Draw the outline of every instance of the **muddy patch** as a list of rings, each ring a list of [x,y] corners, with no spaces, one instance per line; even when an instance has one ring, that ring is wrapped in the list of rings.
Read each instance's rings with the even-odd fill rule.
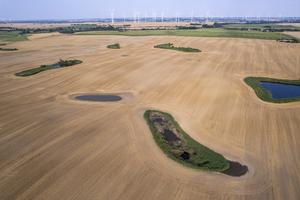
[[[245,165],[240,164],[239,162],[231,161],[228,160],[230,166],[229,169],[226,170],[221,173],[225,174],[229,176],[238,177],[245,175],[248,171],[249,171],[247,166]]]
[[[117,95],[110,95],[100,94],[96,94],[94,95],[83,95],[75,96],[74,98],[77,100],[84,101],[101,102],[115,102],[123,100],[121,99],[123,98]]]
[[[72,100],[78,103],[108,103],[106,104],[113,103],[120,103],[125,104],[134,102],[133,101],[135,96],[133,93],[129,92],[122,92],[118,93],[77,93],[69,94],[67,97]]]

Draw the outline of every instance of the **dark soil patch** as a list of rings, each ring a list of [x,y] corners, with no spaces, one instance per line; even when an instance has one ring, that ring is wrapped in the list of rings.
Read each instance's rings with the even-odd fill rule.
[[[175,133],[174,134],[171,130],[165,129],[163,134],[165,138],[168,142],[173,142],[179,140],[180,140]]]
[[[248,167],[239,163],[240,162],[228,161],[230,166],[229,169],[226,170],[221,173],[231,176],[238,177],[239,177],[246,174],[248,171]]]

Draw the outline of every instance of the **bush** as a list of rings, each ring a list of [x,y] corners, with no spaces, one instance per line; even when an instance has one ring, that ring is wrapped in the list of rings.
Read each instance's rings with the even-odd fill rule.
[[[58,63],[57,61],[57,65],[59,65],[61,67],[65,67],[74,65],[79,64],[80,64],[83,62],[79,60],[64,60],[60,59]]]
[[[115,43],[115,44],[108,45],[107,48],[114,49],[120,49],[121,47],[119,43]]]
[[[15,48],[0,48],[0,51],[17,51],[19,49]]]

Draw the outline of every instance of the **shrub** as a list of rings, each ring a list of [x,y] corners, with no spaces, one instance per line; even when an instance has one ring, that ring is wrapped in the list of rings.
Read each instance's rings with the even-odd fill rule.
[[[171,43],[168,43],[164,44],[160,44],[153,47],[155,48],[168,49],[180,51],[185,52],[201,52],[201,50],[189,47],[176,47]]]
[[[115,43],[115,44],[108,45],[107,48],[114,49],[120,49],[121,47],[119,43]]]

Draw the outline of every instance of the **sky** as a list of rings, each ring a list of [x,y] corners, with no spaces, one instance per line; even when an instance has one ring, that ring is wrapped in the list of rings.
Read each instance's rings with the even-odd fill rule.
[[[163,15],[166,17],[187,17],[196,16],[203,17],[207,16],[222,17],[250,17],[248,16],[257,17],[300,17],[300,0],[252,0],[248,1],[238,0],[0,0],[0,20],[32,20],[55,19],[79,19],[102,18],[110,18],[112,11],[115,17],[134,17],[134,15],[138,15],[142,17],[146,16],[150,17]]]

